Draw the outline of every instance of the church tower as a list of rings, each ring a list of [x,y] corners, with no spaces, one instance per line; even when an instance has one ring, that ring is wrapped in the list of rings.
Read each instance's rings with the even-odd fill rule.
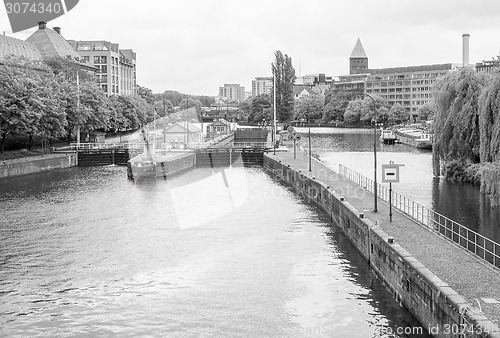
[[[360,74],[365,73],[368,69],[368,58],[361,43],[359,37],[349,59],[350,63],[350,74]]]

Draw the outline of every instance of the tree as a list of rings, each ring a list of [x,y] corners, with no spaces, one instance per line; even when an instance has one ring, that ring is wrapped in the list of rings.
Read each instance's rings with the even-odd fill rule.
[[[238,120],[246,121],[250,121],[250,117],[252,114],[252,106],[253,98],[249,98],[239,103],[238,108]]]
[[[487,162],[500,161],[500,89],[500,73],[496,72],[492,77],[480,96],[480,113],[479,117],[480,139],[480,162]]]
[[[349,103],[350,94],[343,92],[338,93],[330,90],[325,93],[325,104],[323,110],[322,122],[328,123],[334,121],[340,122],[344,120],[344,114],[347,107]]]
[[[173,113],[174,113],[174,107],[171,101],[166,99],[163,95],[158,101],[158,96],[155,96],[155,99],[154,106],[158,115],[161,117],[169,115]]]
[[[276,94],[273,89],[271,97],[274,101],[274,97],[276,97],[276,101],[277,119],[280,121],[290,121],[292,115],[294,102],[293,95],[293,85],[296,79],[295,72],[292,64],[292,60],[287,54],[283,55],[281,51],[275,51],[275,61],[271,65],[273,76],[273,87],[276,80]]]
[[[323,115],[324,97],[317,95],[313,95],[315,96],[306,97],[300,100],[296,105],[294,111],[294,119],[299,120],[303,119],[307,121],[309,119],[310,122],[315,122],[321,119]]]
[[[488,74],[477,73],[473,70],[468,68],[463,68],[456,72],[450,72],[436,83],[434,96],[436,107],[436,116],[434,122],[435,133],[434,150],[441,158],[448,160],[459,160],[473,163],[477,163],[481,160],[479,155],[480,141],[479,114],[479,98],[488,78]]]
[[[266,94],[261,94],[252,98],[251,103],[251,112],[252,116],[264,115],[263,114],[265,109],[273,108],[272,107],[271,99],[270,95]]]
[[[399,123],[407,122],[410,116],[409,112],[401,105],[399,104],[395,104],[390,108],[388,116],[389,117],[387,122],[392,123],[401,124]]]
[[[12,134],[25,134],[32,135],[37,132],[36,127],[41,117],[44,103],[40,99],[40,93],[44,87],[42,80],[39,74],[35,69],[40,69],[40,64],[31,62],[24,58],[6,58],[3,65],[0,65],[0,152],[4,152],[6,137]]]
[[[362,100],[358,99],[357,100],[349,102],[345,111],[344,116],[344,121],[347,123],[353,124],[359,122],[362,110]]]
[[[377,96],[373,96],[373,100],[366,96],[362,102],[362,107],[360,115],[360,121],[367,123],[371,122],[373,120],[374,114],[376,111],[377,118],[377,122],[380,122],[387,118],[390,106],[386,100],[381,97]]]
[[[153,105],[155,101],[155,97],[151,89],[137,85],[137,95],[144,99],[147,103]]]
[[[436,109],[435,105],[433,101],[429,101],[431,102],[428,102],[418,109],[418,116],[420,121],[434,120]]]
[[[179,107],[182,109],[187,109],[193,107],[195,107],[197,113],[199,114],[201,111],[202,104],[199,100],[188,97],[186,98],[185,98],[180,102]]]
[[[64,136],[67,125],[68,124],[64,107],[64,102],[61,89],[62,89],[61,83],[58,78],[61,76],[47,78],[45,84],[39,93],[40,103],[36,108],[41,114],[40,118],[37,125],[38,132],[42,137],[42,142],[48,141],[48,144],[52,144],[52,142]],[[29,134],[29,147],[31,147],[33,134]]]

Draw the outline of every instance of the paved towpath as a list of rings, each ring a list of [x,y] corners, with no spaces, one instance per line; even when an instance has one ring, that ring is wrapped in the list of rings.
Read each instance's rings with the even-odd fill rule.
[[[371,219],[374,223],[378,221],[380,226],[384,231],[441,279],[447,283],[457,292],[471,302],[475,299],[479,300],[483,312],[496,324],[500,327],[500,270],[487,263],[483,262],[472,254],[405,216],[393,208],[393,221],[389,223],[389,205],[378,199],[378,213],[373,212],[374,206],[374,195],[365,191],[362,195],[358,186],[344,178],[313,157],[311,176],[329,185],[335,190],[345,196],[347,201],[360,211],[365,213],[365,217]],[[309,174],[308,169],[309,157],[301,151],[297,151],[297,158],[294,159],[293,150],[289,152],[278,152],[274,156],[271,151],[268,156],[281,160],[285,165],[290,164],[292,168],[299,169],[305,174]],[[498,300],[498,304],[491,304],[491,298]]]

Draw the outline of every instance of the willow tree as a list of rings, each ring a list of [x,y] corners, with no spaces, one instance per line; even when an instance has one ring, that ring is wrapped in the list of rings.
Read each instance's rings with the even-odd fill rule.
[[[480,99],[480,121],[479,119],[481,137],[480,138],[480,154],[481,162],[487,162],[500,161],[500,116],[498,112],[500,111],[500,72],[495,72],[484,89]]]
[[[296,79],[295,70],[292,64],[292,59],[287,54],[283,55],[279,50],[275,52],[275,60],[272,64],[273,82],[276,81],[276,93],[272,92],[272,100],[276,95],[276,103],[277,119],[280,121],[289,121],[292,116],[294,105],[293,85],[294,85]]]
[[[479,156],[480,140],[479,115],[479,98],[486,81],[486,74],[478,73],[468,67],[455,72],[450,72],[436,84],[434,96],[436,106],[435,127],[436,134],[434,144],[434,150],[436,154],[447,161],[458,160],[470,163],[477,163],[481,160]]]

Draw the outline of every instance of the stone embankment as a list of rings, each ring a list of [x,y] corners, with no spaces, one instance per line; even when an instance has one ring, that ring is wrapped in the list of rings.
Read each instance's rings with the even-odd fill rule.
[[[40,156],[29,157],[12,160],[0,161],[0,179],[5,178],[36,173],[57,169],[62,169],[72,167],[77,165],[77,155],[73,152],[68,154],[51,154]]]
[[[316,159],[312,159],[312,167],[309,173],[308,156],[299,151],[295,160],[292,153],[267,154],[264,159],[264,165],[267,171],[278,180],[288,185],[299,195],[322,208],[331,218],[333,225],[338,227],[365,258],[373,269],[392,291],[395,298],[406,306],[432,335],[439,337],[500,337],[499,321],[500,317],[500,271],[492,266],[489,266],[461,248],[416,223],[395,210],[392,223],[389,219],[389,206],[379,201],[378,212],[373,212],[374,196],[364,189],[345,179]]]

